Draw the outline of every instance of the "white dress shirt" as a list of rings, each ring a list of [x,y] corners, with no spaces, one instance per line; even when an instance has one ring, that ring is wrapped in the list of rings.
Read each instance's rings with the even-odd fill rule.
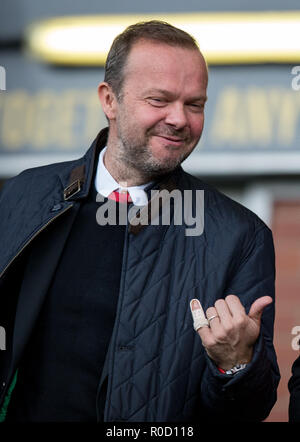
[[[100,152],[99,159],[96,173],[95,182],[96,191],[102,195],[107,198],[113,191],[117,191],[121,192],[124,191],[128,191],[134,205],[139,206],[143,206],[148,204],[148,198],[146,192],[143,190],[151,183],[147,183],[139,186],[125,187],[120,186],[118,182],[117,183],[105,166],[103,159],[107,146]]]

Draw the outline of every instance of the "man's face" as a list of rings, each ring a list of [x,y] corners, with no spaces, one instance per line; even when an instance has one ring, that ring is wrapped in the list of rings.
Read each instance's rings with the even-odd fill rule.
[[[121,97],[117,103],[115,123],[115,130],[120,157],[125,164],[138,170],[146,176],[150,177],[170,171],[177,167],[192,151],[196,145],[202,133],[204,121],[204,106],[206,98],[207,72],[205,63],[200,53],[196,50],[170,46],[165,44],[143,40],[135,44],[129,54],[124,73],[124,79]]]

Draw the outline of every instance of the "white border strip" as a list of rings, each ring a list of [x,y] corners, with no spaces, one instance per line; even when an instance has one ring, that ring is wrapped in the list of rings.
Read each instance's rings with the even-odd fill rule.
[[[67,154],[53,155],[49,154],[41,155],[26,154],[12,155],[0,155],[0,177],[5,179],[14,176],[27,169],[42,166],[48,165],[54,163],[68,161],[78,159],[84,154],[76,153],[78,154]]]
[[[300,152],[290,153],[278,153],[273,151],[268,153],[216,153],[212,154],[204,153],[193,153],[183,164],[183,169],[192,174],[201,176],[210,175],[224,176],[231,175],[255,175],[260,174],[264,175],[273,174],[300,174]],[[5,178],[16,175],[22,171],[29,168],[42,166],[58,162],[70,161],[79,158],[85,154],[78,152],[71,154],[53,154],[35,155],[31,154],[7,155],[0,155],[0,177]]]
[[[203,153],[193,153],[183,164],[184,169],[190,173],[202,175],[226,175],[233,174],[238,175],[251,174],[285,174],[287,173],[300,174],[300,152],[287,152],[281,153],[272,151],[268,153],[229,153],[231,152],[209,154]]]

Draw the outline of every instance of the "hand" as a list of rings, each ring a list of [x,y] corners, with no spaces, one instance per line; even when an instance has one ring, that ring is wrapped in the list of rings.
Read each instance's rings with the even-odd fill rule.
[[[238,364],[247,363],[251,362],[253,351],[253,347],[259,335],[261,320],[261,316],[264,308],[272,302],[271,296],[263,296],[254,301],[247,316],[243,306],[237,296],[233,295],[229,295],[224,299],[220,299],[215,302],[214,307],[209,307],[206,311],[206,317],[199,300],[195,299],[191,300],[191,312],[195,321],[195,314],[200,320],[200,326],[196,328],[209,357],[215,362],[218,367],[227,370]]]

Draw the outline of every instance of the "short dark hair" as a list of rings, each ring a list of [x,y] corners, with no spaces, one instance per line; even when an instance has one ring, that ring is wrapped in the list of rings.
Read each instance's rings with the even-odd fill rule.
[[[166,22],[157,20],[150,20],[152,21],[139,22],[129,26],[120,34],[115,38],[112,44],[107,57],[105,67],[105,74],[104,81],[108,83],[117,97],[120,98],[124,77],[124,69],[130,51],[133,45],[140,40],[146,40],[159,42],[174,46],[190,49],[199,50],[196,40],[188,33]]]

